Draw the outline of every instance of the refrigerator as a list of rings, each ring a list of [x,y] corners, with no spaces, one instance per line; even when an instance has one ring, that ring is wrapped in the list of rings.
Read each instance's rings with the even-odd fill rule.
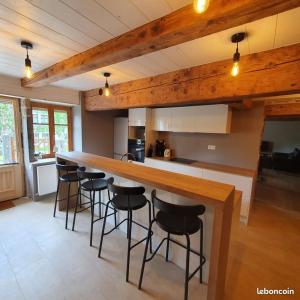
[[[128,118],[122,117],[116,117],[118,118],[114,118],[114,159],[116,159],[120,160],[122,156],[123,155],[128,152]]]

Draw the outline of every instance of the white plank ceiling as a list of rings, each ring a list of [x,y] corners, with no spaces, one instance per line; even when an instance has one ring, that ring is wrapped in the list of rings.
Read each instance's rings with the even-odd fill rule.
[[[25,39],[31,41],[34,45],[34,49],[29,53],[32,61],[33,71],[37,71],[121,34],[171,12],[192,2],[192,0],[26,0],[0,0],[0,73],[21,78],[23,76],[24,66],[25,50],[20,47],[20,40]],[[277,15],[202,38],[139,57],[57,82],[54,85],[80,90],[86,90],[102,86],[104,82],[102,74],[106,70],[112,73],[110,83],[118,83],[159,74],[188,67],[231,58],[235,48],[230,41],[231,35],[239,31],[247,31],[249,35],[245,41],[240,44],[240,51],[242,55],[258,52],[296,43],[300,43],[300,7]]]

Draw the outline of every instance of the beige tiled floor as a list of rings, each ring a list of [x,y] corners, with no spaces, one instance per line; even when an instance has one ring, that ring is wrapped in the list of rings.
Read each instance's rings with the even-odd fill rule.
[[[38,202],[33,202],[26,200],[16,200],[16,207],[0,212],[0,299],[7,300],[17,299],[40,300],[58,300],[62,299],[83,300],[95,299],[99,300],[136,299],[183,299],[183,288],[184,272],[172,263],[165,263],[162,257],[157,256],[146,268],[143,285],[144,291],[137,290],[137,285],[143,251],[143,244],[136,248],[132,254],[132,260],[130,272],[130,283],[125,283],[126,245],[126,236],[118,230],[105,238],[102,255],[104,259],[98,259],[97,254],[101,222],[95,225],[96,229],[94,241],[95,247],[89,247],[89,213],[79,214],[76,232],[64,229],[64,213],[58,213],[57,218],[52,218],[53,201],[49,200]],[[206,287],[199,284],[195,277],[190,283],[190,299],[205,299]]]
[[[183,286],[184,272],[172,263],[165,263],[162,257],[157,256],[146,268],[143,287],[143,291],[138,291],[137,286],[143,250],[143,244],[134,250],[132,257],[130,283],[125,283],[126,238],[124,234],[117,231],[107,237],[104,242],[102,259],[97,259],[97,254],[101,224],[96,224],[95,247],[89,247],[89,214],[79,214],[76,232],[64,229],[64,213],[59,213],[57,218],[52,218],[53,201],[31,202],[18,199],[16,207],[0,212],[0,299],[56,300],[65,299],[84,300],[155,299],[183,299]],[[299,299],[300,283],[300,256],[299,252],[300,238],[300,213],[274,208],[267,202],[255,201],[253,211],[248,227],[239,224],[238,209],[234,213],[227,277],[225,300],[257,300],[261,299],[274,300],[274,296],[256,295],[256,288],[294,288],[297,294],[293,296],[276,296],[277,300]],[[206,288],[195,279],[190,282],[190,300],[205,300]]]

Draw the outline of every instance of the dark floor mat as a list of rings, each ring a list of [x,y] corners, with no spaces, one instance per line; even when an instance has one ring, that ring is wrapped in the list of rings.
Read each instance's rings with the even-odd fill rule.
[[[15,206],[13,202],[14,201],[9,200],[8,201],[4,201],[0,202],[0,211],[5,210],[11,208],[13,208]]]

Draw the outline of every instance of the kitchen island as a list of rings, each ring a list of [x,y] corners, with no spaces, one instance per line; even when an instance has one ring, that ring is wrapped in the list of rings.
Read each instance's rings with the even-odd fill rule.
[[[63,160],[94,169],[100,170],[109,173],[106,175],[118,176],[116,183],[133,182],[147,186],[151,189],[155,188],[170,194],[172,196],[182,200],[205,205],[207,208],[208,220],[205,224],[204,234],[208,243],[208,255],[207,300],[221,300],[223,297],[226,275],[226,269],[230,239],[231,225],[234,198],[240,197],[240,193],[235,193],[235,187],[231,185],[219,183],[212,181],[149,167],[139,164],[119,161],[87,153],[73,151],[61,154],[57,154],[57,160]]]

